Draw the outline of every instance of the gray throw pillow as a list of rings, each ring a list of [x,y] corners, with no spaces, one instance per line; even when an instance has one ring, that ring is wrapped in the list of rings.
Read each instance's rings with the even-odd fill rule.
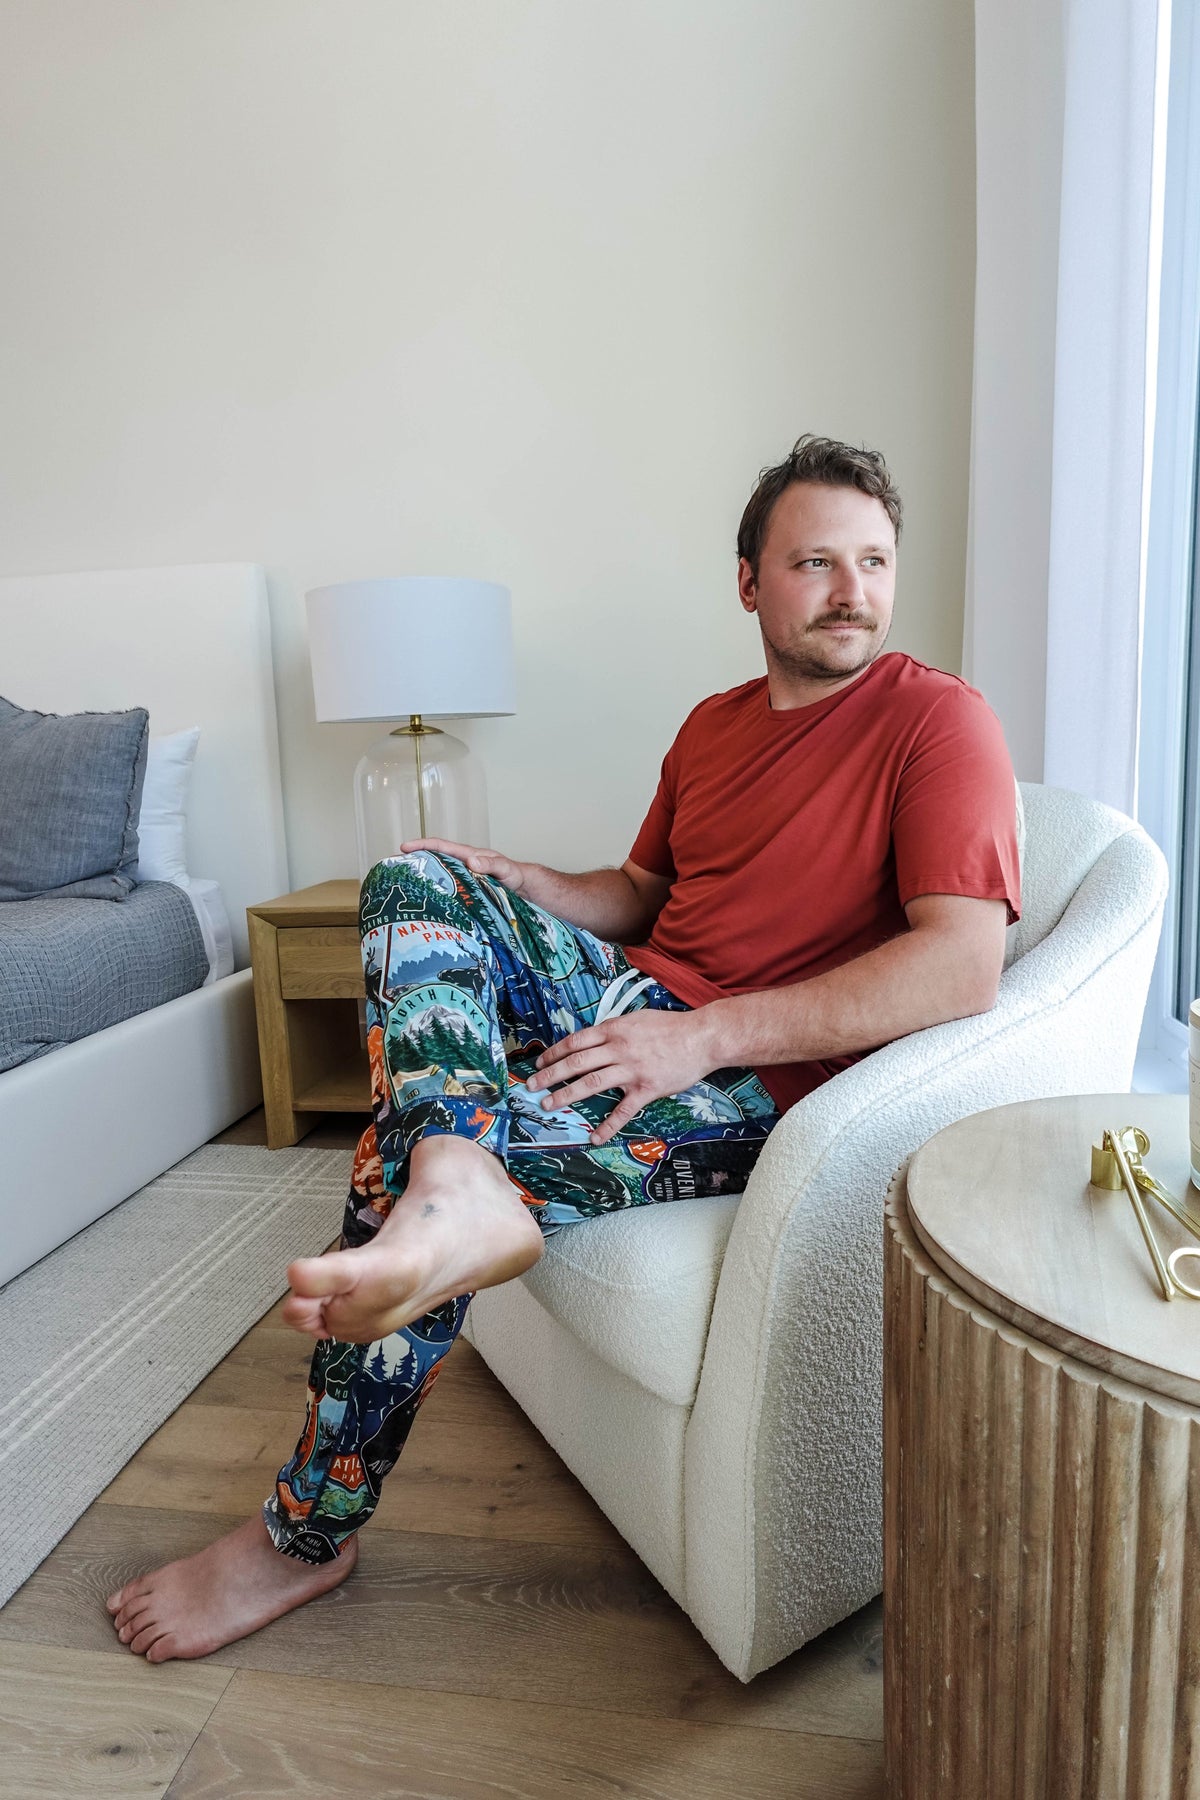
[[[61,715],[24,710],[0,696],[0,901],[23,900],[45,895],[123,900],[133,887],[138,854],[138,824],[148,745],[148,712],[145,708]]]

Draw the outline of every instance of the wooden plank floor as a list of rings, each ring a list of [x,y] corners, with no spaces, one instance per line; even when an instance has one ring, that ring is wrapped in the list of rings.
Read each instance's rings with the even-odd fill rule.
[[[877,1602],[745,1687],[728,1673],[465,1341],[455,1346],[363,1541],[359,1568],[343,1587],[204,1661],[151,1666],[119,1645],[103,1608],[104,1594],[137,1572],[196,1549],[258,1505],[299,1430],[308,1343],[282,1325],[276,1305],[145,1445],[0,1614],[0,1794],[5,1800],[306,1799],[552,1800],[631,1796],[655,1800],[882,1800],[881,1618]],[[350,1120],[326,1122],[305,1143],[351,1147],[358,1127]],[[255,1113],[216,1141],[263,1143],[262,1113]]]

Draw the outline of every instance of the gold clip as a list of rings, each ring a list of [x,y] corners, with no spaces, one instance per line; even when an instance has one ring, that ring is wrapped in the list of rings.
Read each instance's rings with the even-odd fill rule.
[[[1126,1190],[1155,1269],[1164,1298],[1170,1301],[1176,1292],[1200,1300],[1200,1289],[1191,1285],[1178,1274],[1178,1263],[1185,1258],[1200,1260],[1200,1251],[1187,1246],[1178,1248],[1165,1260],[1153,1234],[1142,1198],[1143,1193],[1154,1199],[1194,1237],[1200,1240],[1200,1226],[1145,1169],[1141,1160],[1150,1148],[1149,1136],[1137,1127],[1129,1126],[1117,1131],[1104,1130],[1100,1144],[1091,1147],[1091,1185],[1110,1191]]]

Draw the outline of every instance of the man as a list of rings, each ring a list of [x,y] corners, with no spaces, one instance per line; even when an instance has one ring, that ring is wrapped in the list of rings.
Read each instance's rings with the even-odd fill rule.
[[[759,481],[739,528],[739,598],[761,632],[767,676],[701,702],[685,722],[665,760],[656,797],[624,866],[574,875],[436,839],[408,845],[366,877],[361,910],[373,1081],[373,1123],[359,1145],[340,1251],[291,1265],[287,1321],[316,1339],[305,1429],[262,1514],[196,1556],[129,1583],[108,1601],[121,1640],[153,1661],[206,1654],[339,1583],[354,1567],[356,1539],[476,1291],[532,1267],[550,1231],[625,1205],[743,1188],[762,1143],[784,1109],[874,1047],[925,1027],[991,1007],[1002,968],[1005,925],[1019,910],[1013,774],[997,720],[973,688],[900,654],[882,655],[892,617],[901,503],[879,454],[808,436]]]

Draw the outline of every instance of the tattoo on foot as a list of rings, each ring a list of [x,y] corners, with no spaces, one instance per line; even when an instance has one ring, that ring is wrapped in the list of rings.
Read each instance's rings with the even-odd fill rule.
[[[427,1202],[423,1205],[421,1215],[423,1217],[427,1217],[437,1212],[438,1210],[435,1204]]]

